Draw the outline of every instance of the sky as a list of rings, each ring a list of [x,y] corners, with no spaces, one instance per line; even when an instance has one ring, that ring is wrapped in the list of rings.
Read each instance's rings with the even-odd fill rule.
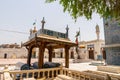
[[[21,42],[25,42],[28,40],[29,34],[30,29],[33,29],[33,24],[36,20],[36,25],[37,29],[41,29],[41,21],[44,16],[46,21],[45,25],[45,29],[48,29],[57,31],[62,32],[66,32],[65,28],[66,28],[67,24],[69,28],[69,36],[70,40],[75,41],[76,30],[78,32],[80,27],[80,40],[83,41],[87,41],[96,39],[96,38],[95,26],[98,24],[100,28],[100,39],[104,39],[104,38],[103,19],[101,18],[100,17],[98,14],[94,13],[91,20],[87,20],[84,16],[77,19],[77,22],[73,19],[72,18],[68,12],[63,12],[63,7],[57,1],[53,3],[45,3],[45,0],[0,0],[0,44],[7,44],[16,43],[20,44]],[[14,32],[10,32],[8,31],[13,31],[24,32],[25,34],[18,33]],[[3,31],[4,30],[6,31]]]

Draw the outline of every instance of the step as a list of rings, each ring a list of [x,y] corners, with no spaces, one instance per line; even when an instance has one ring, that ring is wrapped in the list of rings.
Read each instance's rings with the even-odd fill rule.
[[[59,78],[61,80],[75,80],[73,78],[65,75],[58,75],[57,78]]]

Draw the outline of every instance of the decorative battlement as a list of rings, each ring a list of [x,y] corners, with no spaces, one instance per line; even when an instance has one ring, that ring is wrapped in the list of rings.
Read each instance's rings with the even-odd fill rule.
[[[38,37],[40,35],[43,34],[50,36],[53,36],[59,38],[67,38],[66,34],[64,33],[59,32],[46,29],[41,30],[43,29],[38,30],[37,32],[30,35],[29,39],[31,39],[35,37],[35,35],[36,33]]]

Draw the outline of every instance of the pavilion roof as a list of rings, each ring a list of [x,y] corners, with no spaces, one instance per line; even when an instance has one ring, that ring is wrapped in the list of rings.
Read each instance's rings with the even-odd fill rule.
[[[46,47],[52,46],[54,48],[62,48],[67,45],[68,46],[70,47],[77,46],[77,44],[73,42],[68,39],[56,37],[55,36],[51,36],[43,34],[39,35],[38,36],[31,39],[23,44],[23,46],[27,46],[33,44],[35,44],[39,42],[44,42],[48,45]]]

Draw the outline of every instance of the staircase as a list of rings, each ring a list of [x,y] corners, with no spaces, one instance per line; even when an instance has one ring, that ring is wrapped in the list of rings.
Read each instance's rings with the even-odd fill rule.
[[[73,78],[65,75],[59,75],[53,80],[75,80]]]

